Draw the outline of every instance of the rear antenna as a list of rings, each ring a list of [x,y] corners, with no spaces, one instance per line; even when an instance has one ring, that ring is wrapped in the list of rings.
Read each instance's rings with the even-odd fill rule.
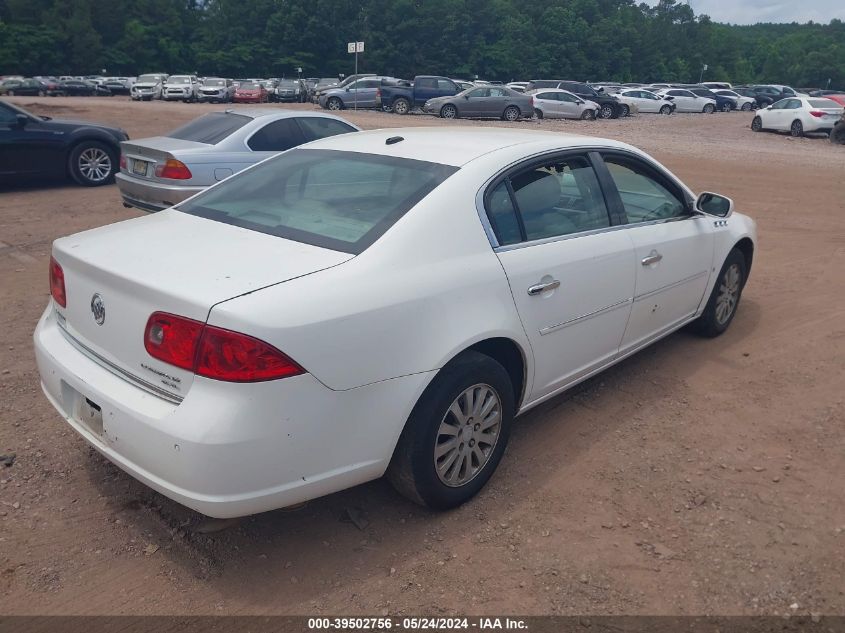
[[[386,139],[386,142],[385,140],[386,145],[392,145],[400,142],[404,140],[404,137],[400,136],[394,136]]]

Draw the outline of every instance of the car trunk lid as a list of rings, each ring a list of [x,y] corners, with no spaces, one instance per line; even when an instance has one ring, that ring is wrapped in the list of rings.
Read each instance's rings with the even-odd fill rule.
[[[72,339],[118,373],[182,398],[190,387],[195,374],[151,358],[144,346],[144,331],[150,315],[158,310],[205,322],[212,307],[220,302],[340,264],[350,259],[352,255],[301,243],[185,214],[175,210],[165,211],[56,240],[53,249],[54,256],[63,269],[67,300],[65,309],[55,305],[65,330]]]
[[[125,171],[136,177],[148,179],[155,179],[155,169],[160,164],[164,164],[167,160],[177,158],[176,151],[180,154],[189,153],[193,150],[204,150],[209,148],[209,144],[162,136],[158,136],[121,143],[121,151],[126,161]]]

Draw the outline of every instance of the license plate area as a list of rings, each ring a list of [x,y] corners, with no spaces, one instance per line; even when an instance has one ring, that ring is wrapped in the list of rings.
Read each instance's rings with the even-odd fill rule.
[[[133,160],[132,173],[138,175],[142,176],[146,176],[148,165],[148,161],[138,160]]]
[[[65,410],[70,417],[76,422],[84,427],[90,432],[100,438],[104,438],[105,434],[104,429],[102,408],[98,403],[76,390],[62,380],[62,398]]]

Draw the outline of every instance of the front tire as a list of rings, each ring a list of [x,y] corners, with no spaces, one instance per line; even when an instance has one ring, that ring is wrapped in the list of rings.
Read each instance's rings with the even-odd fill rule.
[[[458,118],[458,114],[457,110],[455,106],[451,104],[446,104],[441,108],[440,113],[440,117],[446,119],[454,119]]]
[[[790,133],[792,137],[799,138],[804,135],[803,126],[802,121],[795,119],[797,120],[793,121],[790,127]]]
[[[73,179],[80,185],[90,187],[101,186],[113,182],[118,163],[117,155],[114,149],[97,141],[84,141],[74,147],[69,156],[68,170]]]
[[[601,106],[598,116],[603,119],[609,119],[614,118],[614,108],[608,104],[606,104]]]
[[[747,112],[751,110],[752,108],[752,104],[750,103],[746,103],[742,105],[741,110]]]
[[[711,114],[716,111],[715,110],[715,106],[712,104],[706,104],[703,109],[703,113],[710,114]]]
[[[477,494],[492,476],[506,448],[515,409],[513,389],[507,371],[491,357],[469,350],[445,366],[429,385],[412,411],[400,438],[387,473],[388,480],[402,494],[417,503],[436,509],[448,509],[462,504]]]
[[[587,109],[582,112],[581,117],[580,115],[581,120],[595,120],[596,116],[596,111],[592,109]]]
[[[400,115],[405,115],[409,113],[411,109],[410,103],[407,99],[399,98],[394,101],[393,106],[393,112]]]
[[[328,100],[327,105],[327,109],[333,111],[338,111],[342,109],[343,105],[340,99],[333,97]]]
[[[755,116],[751,123],[751,127],[752,131],[757,132],[761,132],[763,129],[761,116]]]
[[[660,108],[659,113],[665,115],[671,115],[672,113],[672,107],[668,105],[665,105]]]
[[[695,323],[695,329],[701,334],[708,337],[716,337],[725,332],[735,316],[746,280],[747,268],[744,256],[738,249],[734,248],[729,253],[718,276],[709,300],[703,313]]]
[[[724,103],[722,107],[721,108],[722,112],[729,112],[733,109],[729,103]]]

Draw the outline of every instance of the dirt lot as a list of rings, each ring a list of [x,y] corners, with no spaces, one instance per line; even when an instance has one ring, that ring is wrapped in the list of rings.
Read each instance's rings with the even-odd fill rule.
[[[31,332],[48,299],[47,262],[53,238],[139,215],[121,206],[116,188],[83,189],[67,184],[0,191],[0,451],[18,454],[13,466],[0,469],[0,613],[158,614],[619,614],[845,614],[845,151],[822,140],[750,132],[750,114],[647,116],[620,121],[516,123],[517,127],[573,131],[622,139],[653,153],[695,189],[726,193],[758,221],[760,244],[741,308],[728,334],[714,341],[679,332],[566,395],[537,408],[519,421],[500,470],[478,499],[450,513],[430,513],[402,499],[382,480],[315,501],[303,508],[246,518],[222,531],[206,535],[204,519],[140,485],[93,452],[62,422],[41,394],[31,346]],[[215,106],[132,102],[122,99],[15,99],[39,114],[120,124],[134,139],[161,133]],[[447,124],[431,117],[344,113],[363,127]],[[364,521],[348,522],[348,510]]]

